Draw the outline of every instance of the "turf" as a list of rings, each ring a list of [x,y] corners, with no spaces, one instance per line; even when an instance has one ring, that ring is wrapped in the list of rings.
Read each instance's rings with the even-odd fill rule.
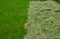
[[[60,4],[60,0],[52,0],[58,3],[59,4]]]
[[[23,39],[24,35],[26,35],[27,31],[26,33],[26,29],[24,29],[24,25],[27,20],[28,15],[27,14],[29,2],[29,0],[0,0],[0,39]]]
[[[31,0],[34,1],[48,1],[46,0]]]

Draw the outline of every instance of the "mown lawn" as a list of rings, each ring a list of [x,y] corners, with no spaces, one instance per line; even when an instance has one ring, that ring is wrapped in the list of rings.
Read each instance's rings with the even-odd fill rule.
[[[25,28],[24,30],[24,25],[27,20],[28,15],[27,14],[29,2],[29,0],[0,0],[0,39],[23,39],[24,35],[26,35],[27,32]]]
[[[59,4],[60,4],[60,0],[52,0],[58,3]]]

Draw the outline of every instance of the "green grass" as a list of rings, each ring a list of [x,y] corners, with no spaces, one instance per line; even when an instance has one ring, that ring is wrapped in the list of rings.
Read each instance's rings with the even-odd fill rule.
[[[0,39],[23,39],[24,35],[26,35],[27,31],[26,33],[26,29],[24,29],[24,25],[27,20],[28,15],[27,14],[29,2],[29,0],[0,0]]]
[[[31,0],[34,1],[48,1],[46,0]]]
[[[52,0],[54,1],[60,4],[60,0]]]

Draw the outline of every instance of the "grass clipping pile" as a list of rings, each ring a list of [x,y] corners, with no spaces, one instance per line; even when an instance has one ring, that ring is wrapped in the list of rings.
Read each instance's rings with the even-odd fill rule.
[[[29,6],[28,17],[29,15],[27,23],[25,25],[26,30],[27,28],[27,33],[25,37],[23,38],[26,39],[60,39],[60,4],[57,3],[53,1],[31,1]]]

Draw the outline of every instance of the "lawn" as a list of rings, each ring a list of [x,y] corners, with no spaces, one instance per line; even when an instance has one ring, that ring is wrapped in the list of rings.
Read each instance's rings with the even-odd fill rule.
[[[27,32],[25,28],[24,30],[24,25],[27,20],[28,15],[27,14],[29,2],[29,0],[0,0],[0,39],[23,39],[24,35],[26,35]]]
[[[54,1],[60,4],[60,0],[52,0]]]
[[[28,31],[24,28],[24,24],[27,22],[28,12],[29,0],[0,0],[0,39],[23,39],[27,32]],[[59,3],[60,3],[60,1],[58,0],[53,0],[55,1]],[[44,0],[39,0],[42,1],[46,1]]]

